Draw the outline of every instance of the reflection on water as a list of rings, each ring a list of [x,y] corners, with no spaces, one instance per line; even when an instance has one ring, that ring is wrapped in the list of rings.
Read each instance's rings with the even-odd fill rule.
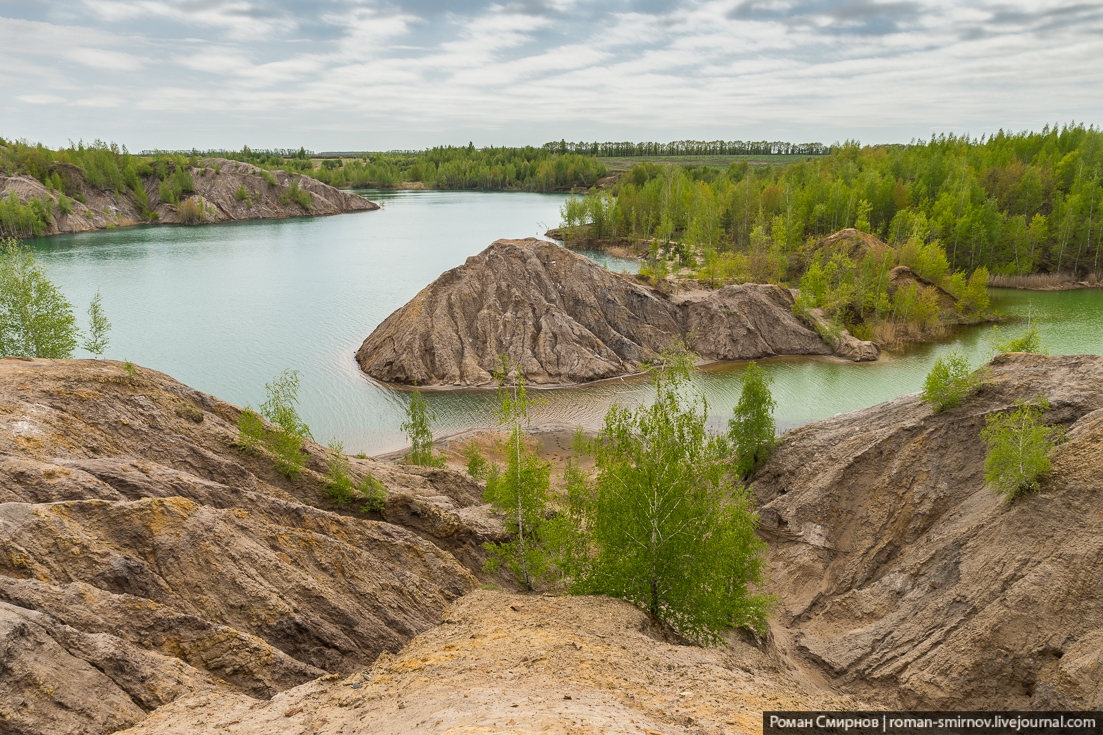
[[[404,444],[400,429],[408,394],[380,386],[360,373],[352,355],[375,326],[448,268],[453,268],[497,239],[537,236],[556,223],[564,196],[520,193],[442,192],[372,192],[368,196],[384,205],[381,211],[310,219],[241,223],[202,227],[143,227],[38,240],[33,244],[54,280],[74,303],[80,318],[98,288],[113,328],[107,356],[160,370],[194,387],[243,406],[264,400],[264,383],[287,367],[302,371],[301,413],[319,440],[342,439],[348,451],[375,454],[398,449]],[[776,358],[760,362],[773,378],[779,426],[787,428],[917,391],[935,358],[955,345],[967,351],[976,365],[986,358],[988,327],[960,331],[947,344],[921,346],[871,364],[851,364],[828,358]],[[1103,323],[1103,291],[1045,293],[993,291],[993,304],[1021,323],[1029,311],[1037,321],[1051,354],[1103,351],[1098,325]],[[648,380],[636,377],[580,387],[538,391],[547,400],[538,420],[597,428],[612,401],[636,405],[652,397]],[[495,394],[490,389],[426,393],[437,416],[437,435],[494,423]],[[714,426],[722,428],[736,401],[741,363],[708,366],[697,379],[709,402]],[[636,270],[639,264],[595,252],[611,270]]]

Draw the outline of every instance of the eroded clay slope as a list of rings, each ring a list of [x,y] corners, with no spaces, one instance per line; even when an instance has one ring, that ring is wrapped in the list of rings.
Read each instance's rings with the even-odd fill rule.
[[[610,272],[592,261],[548,241],[530,240],[499,240],[461,266],[448,271],[381,323],[364,342],[355,356],[365,373],[385,382],[426,386],[475,386],[492,384],[500,355],[506,354],[532,384],[575,384],[635,373],[678,338],[706,359],[752,359],[776,355],[831,354],[831,348],[790,313],[794,298],[788,290],[769,285],[731,286],[675,301],[630,276]]]
[[[807,682],[797,681],[755,647],[733,640],[731,647],[705,649],[672,642],[642,611],[623,601],[606,598],[524,596],[479,590],[457,601],[446,612],[441,626],[418,636],[396,657],[387,656],[345,678],[334,676],[308,683],[261,703],[240,694],[195,694],[160,709],[125,735],[281,735],[291,733],[366,735],[485,733],[537,735],[583,733],[618,735],[729,735],[761,732],[763,709],[840,709],[860,707],[853,699],[836,697]]]
[[[354,480],[370,472],[387,486],[388,499],[381,515],[332,504],[324,488],[324,449],[310,442],[306,448],[306,469],[294,482],[274,472],[270,459],[242,452],[235,444],[238,408],[143,368],[132,379],[118,362],[0,359],[0,673],[0,730],[6,733],[104,733],[135,722],[152,709],[196,690],[232,691],[262,698],[330,672],[348,673],[438,623],[445,605],[475,587],[476,579],[458,558],[478,569],[482,543],[501,534],[481,503],[480,490],[461,475],[447,470],[420,470],[349,458]]]
[[[196,191],[181,196],[181,204],[188,199],[203,205],[205,214],[199,224],[233,221],[317,216],[379,209],[378,205],[356,194],[339,190],[312,177],[280,170],[267,172],[274,183],[266,181],[260,168],[248,163],[219,158],[201,160],[201,166],[189,168]],[[70,200],[71,212],[63,213],[57,203],[59,195],[31,176],[0,177],[0,198],[14,195],[24,205],[34,198],[53,201],[54,216],[45,233],[49,235],[90,231],[143,223],[181,224],[180,206],[161,202],[157,175],[145,177],[142,182],[148,200],[158,218],[146,223],[134,194],[128,191],[121,194],[87,185],[79,168],[70,164],[58,164],[59,169],[74,186],[69,193],[79,193],[85,201]],[[310,207],[286,196],[293,182],[311,195]],[[246,195],[238,199],[240,189]]]
[[[1098,709],[1103,706],[1103,516],[1103,360],[1095,355],[1052,357],[1019,354],[1002,356],[991,363],[982,388],[961,406],[936,415],[916,394],[789,431],[768,464],[752,478],[769,544],[770,590],[781,600],[774,632],[788,655],[822,671],[856,695],[895,707],[919,709]],[[1008,503],[984,484],[985,447],[980,437],[986,417],[1037,395],[1047,396],[1051,406],[1045,418],[1068,428],[1068,441],[1055,450],[1053,471],[1039,492]]]

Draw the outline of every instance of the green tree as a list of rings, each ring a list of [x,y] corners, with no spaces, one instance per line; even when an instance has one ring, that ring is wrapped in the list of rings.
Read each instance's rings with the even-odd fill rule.
[[[971,311],[982,314],[986,312],[989,306],[989,297],[987,291],[989,275],[986,268],[981,267],[976,269],[970,277],[962,295],[956,306],[960,312]]]
[[[10,238],[0,241],[0,356],[11,355],[52,358],[70,358],[76,346],[79,332],[71,304],[49,279],[30,251],[15,240]]]
[[[960,405],[962,401],[976,386],[976,380],[971,371],[966,356],[955,349],[937,359],[925,379],[921,396],[922,400],[931,404],[936,413]]]
[[[584,594],[605,594],[627,599],[669,623],[682,634],[705,643],[719,641],[725,626],[750,625],[762,629],[771,599],[748,588],[764,582],[764,544],[754,533],[758,520],[745,487],[729,483],[725,463],[729,442],[723,437],[710,437],[705,430],[707,404],[691,390],[692,357],[684,351],[666,352],[662,366],[651,368],[657,394],[654,404],[632,410],[615,405],[607,413],[602,430],[589,449],[594,453],[596,475],[591,480],[576,470],[569,489],[570,509],[580,539],[565,546],[570,553],[564,561],[572,578],[571,591]]]
[[[98,290],[88,307],[89,332],[87,337],[80,347],[100,358],[108,346],[109,342],[108,333],[111,327],[110,323],[103,312],[101,295]]]
[[[267,399],[261,404],[259,412],[247,407],[239,418],[239,444],[247,450],[256,452],[263,446],[273,453],[277,470],[289,477],[296,477],[303,468],[302,448],[306,439],[313,439],[309,428],[297,414],[298,393],[300,386],[300,374],[296,370],[286,369],[265,386]],[[274,430],[270,430],[264,425],[261,416],[276,426]]]
[[[729,432],[736,458],[736,472],[742,477],[746,477],[767,459],[776,442],[776,430],[773,413],[777,405],[769,389],[773,379],[752,360],[740,377],[741,391],[739,400],[729,421]]]
[[[1042,420],[1042,413],[1050,407],[1045,397],[1038,397],[1032,402],[1020,401],[1009,413],[989,415],[981,435],[987,446],[985,465],[985,479],[994,490],[1003,493],[1009,502],[1019,493],[1038,489],[1041,479],[1049,472],[1051,465],[1050,455],[1063,435],[1063,428],[1046,425]]]
[[[501,472],[489,472],[485,497],[503,517],[505,526],[511,537],[509,541],[484,545],[488,552],[485,569],[492,573],[504,567],[527,589],[534,589],[553,575],[554,568],[549,550],[549,533],[555,527],[544,518],[550,498],[550,464],[544,461],[524,442],[523,431],[531,422],[531,412],[538,402],[528,397],[524,379],[503,356],[495,376],[499,383],[498,395],[500,402],[498,411],[499,425],[509,428],[509,436],[502,446],[507,461]]]
[[[411,450],[404,456],[405,464],[435,467],[444,467],[444,457],[434,453],[434,441],[430,423],[434,420],[434,414],[427,401],[416,388],[412,393],[407,407],[406,420],[402,423],[401,428],[411,442]]]

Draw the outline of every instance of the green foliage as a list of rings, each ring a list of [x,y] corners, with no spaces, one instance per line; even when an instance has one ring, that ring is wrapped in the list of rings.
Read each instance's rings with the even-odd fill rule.
[[[89,329],[88,336],[81,345],[83,349],[99,358],[110,344],[108,335],[111,325],[103,312],[101,295],[98,290],[88,306]]]
[[[76,346],[79,333],[71,304],[49,279],[44,269],[37,263],[30,250],[11,238],[0,240],[0,356],[13,355],[53,358],[70,358]]]
[[[178,210],[183,224],[190,225],[196,225],[201,223],[204,218],[202,205],[193,199],[189,199],[182,202],[179,206]]]
[[[279,196],[279,201],[283,204],[288,204],[293,201],[298,203],[305,209],[309,211],[312,204],[312,199],[310,193],[299,188],[299,180],[293,179],[287,190]]]
[[[528,398],[524,378],[503,357],[496,375],[500,405],[498,411],[499,425],[509,428],[509,438],[501,447],[506,459],[505,467],[489,475],[484,498],[502,515],[511,539],[505,542],[484,544],[488,554],[484,568],[491,574],[504,567],[527,589],[533,589],[551,578],[555,571],[549,547],[554,543],[552,537],[557,525],[546,520],[545,513],[550,497],[550,464],[544,461],[524,442],[523,431],[530,421],[530,413],[538,401]]]
[[[411,450],[405,455],[404,460],[405,464],[432,467],[443,467],[445,463],[443,455],[434,454],[434,441],[431,426],[435,416],[424,396],[415,388],[407,405],[406,420],[402,423],[401,428],[411,442]]]
[[[1031,319],[1023,333],[1016,337],[1002,337],[998,327],[993,327],[989,342],[989,350],[991,355],[1019,352],[1041,354],[1047,354],[1041,343],[1040,333],[1035,322]]]
[[[734,409],[734,415],[729,421],[729,434],[736,458],[735,471],[742,477],[746,477],[767,459],[776,442],[776,431],[773,412],[777,404],[769,390],[773,379],[752,360],[740,377],[741,391],[739,400]]]
[[[1021,401],[1010,412],[988,416],[982,437],[987,446],[985,465],[985,479],[994,490],[1003,493],[1009,502],[1019,493],[1037,490],[1042,478],[1049,472],[1051,465],[1050,455],[1063,436],[1064,428],[1046,425],[1042,420],[1042,413],[1050,407],[1045,397],[1037,397],[1033,402]]]
[[[287,369],[266,385],[266,399],[261,405],[259,412],[246,408],[239,418],[239,444],[246,450],[256,451],[263,446],[272,453],[277,470],[289,477],[296,477],[303,468],[302,450],[305,439],[312,439],[310,429],[297,414],[298,392],[300,385],[299,372]],[[261,415],[276,427],[272,431],[264,426]]]
[[[476,442],[472,441],[465,446],[462,453],[466,461],[466,472],[473,480],[485,482],[489,475],[490,463],[482,449]]]
[[[329,452],[326,459],[327,469],[325,480],[327,491],[333,501],[339,504],[351,503],[356,496],[352,479],[350,475],[350,465],[347,457],[344,453],[344,446],[342,442],[333,438],[327,445]]]
[[[578,538],[563,547],[568,551],[564,564],[572,576],[571,590],[576,593],[603,594],[625,598],[670,623],[679,633],[705,643],[719,641],[725,626],[746,625],[762,628],[771,600],[747,587],[763,583],[765,545],[754,533],[757,521],[747,490],[727,480],[725,461],[729,444],[723,437],[710,437],[705,430],[707,404],[691,390],[692,359],[686,352],[665,353],[663,366],[652,370],[657,392],[655,403],[633,410],[612,406],[597,440],[591,445],[597,474],[591,479],[574,469],[569,478],[570,511]]]
[[[261,170],[260,174],[263,180],[270,186],[275,187],[277,184],[275,177],[269,172],[265,170]]]
[[[235,200],[240,201],[247,199],[249,195],[243,183],[236,189],[234,194]]]
[[[247,452],[258,453],[266,443],[267,433],[261,416],[252,409],[247,407],[240,414],[238,422],[238,445]],[[128,361],[125,366],[131,366]]]
[[[37,237],[43,235],[52,220],[52,207],[46,205],[37,198],[31,198],[26,205],[21,204],[15,191],[10,191],[6,199],[0,199],[0,238],[24,238]]]
[[[159,196],[161,202],[175,205],[179,204],[179,192],[173,187],[172,182],[167,180],[159,182]]]
[[[957,307],[959,311],[964,312],[970,311],[983,314],[988,311],[989,299],[987,288],[989,274],[986,268],[980,267],[973,272],[958,301]]]
[[[931,404],[936,413],[960,405],[963,400],[977,386],[977,380],[970,369],[967,357],[957,350],[953,350],[937,358],[925,379],[921,396],[922,400]]]
[[[369,473],[363,477],[357,487],[357,491],[361,499],[362,503],[359,510],[366,513],[373,512],[382,512],[386,506],[387,495],[385,488],[382,482],[375,478]]]
[[[995,273],[1072,272],[1082,275],[1099,270],[1103,255],[1103,234],[1098,227],[1103,201],[1103,131],[1081,125],[1070,125],[1033,132],[1003,132],[980,139],[945,134],[905,145],[863,147],[855,142],[814,150],[829,154],[809,161],[802,154],[779,159],[779,166],[752,167],[735,163],[726,169],[704,166],[639,164],[622,176],[611,190],[585,197],[608,202],[601,216],[632,238],[685,238],[719,253],[753,254],[755,229],[762,229],[778,252],[768,254],[771,260],[799,248],[800,243],[819,239],[853,224],[900,249],[901,261],[937,285],[952,270],[971,272],[982,266]],[[594,151],[729,150],[729,143],[680,141],[673,144],[593,144]],[[578,214],[587,211],[585,201],[572,209],[574,224],[589,224]],[[577,144],[565,144],[562,152],[585,150]],[[796,147],[762,143],[759,150],[773,146],[790,150]],[[755,144],[734,146],[747,151]]]

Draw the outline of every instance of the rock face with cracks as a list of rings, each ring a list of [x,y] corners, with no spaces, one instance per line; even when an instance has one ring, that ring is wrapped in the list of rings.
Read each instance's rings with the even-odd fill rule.
[[[459,267],[446,272],[375,329],[355,355],[365,373],[384,382],[425,386],[477,386],[493,384],[500,356],[505,354],[530,383],[547,385],[580,383],[636,373],[676,339],[683,339],[689,348],[709,360],[753,359],[778,355],[832,354],[832,349],[813,331],[792,315],[793,295],[779,286],[748,284],[670,297],[630,276],[610,272],[592,261],[550,242],[531,239],[497,241]]]
[[[446,604],[474,588],[477,580],[460,559],[479,570],[483,541],[500,538],[501,530],[480,501],[480,489],[457,472],[402,467],[349,457],[354,482],[370,472],[385,485],[388,497],[382,513],[368,515],[330,501],[324,487],[325,450],[309,441],[304,450],[305,469],[294,482],[276,473],[269,458],[245,453],[235,445],[238,408],[143,368],[132,379],[118,362],[0,359],[0,733],[106,733],[134,723],[154,708],[199,690],[235,692],[259,699],[329,673],[346,673],[437,624]]]
[[[751,478],[769,543],[770,590],[780,600],[774,630],[780,646],[791,659],[817,670],[854,695],[899,709],[1103,709],[1103,533],[1103,357],[1013,354],[997,357],[989,366],[978,391],[959,407],[937,414],[915,394],[789,431],[764,467]],[[1052,472],[1039,491],[1009,502],[984,484],[985,446],[980,436],[987,417],[1035,396],[1046,396],[1051,404],[1045,421],[1067,427],[1067,441],[1054,452]]]

